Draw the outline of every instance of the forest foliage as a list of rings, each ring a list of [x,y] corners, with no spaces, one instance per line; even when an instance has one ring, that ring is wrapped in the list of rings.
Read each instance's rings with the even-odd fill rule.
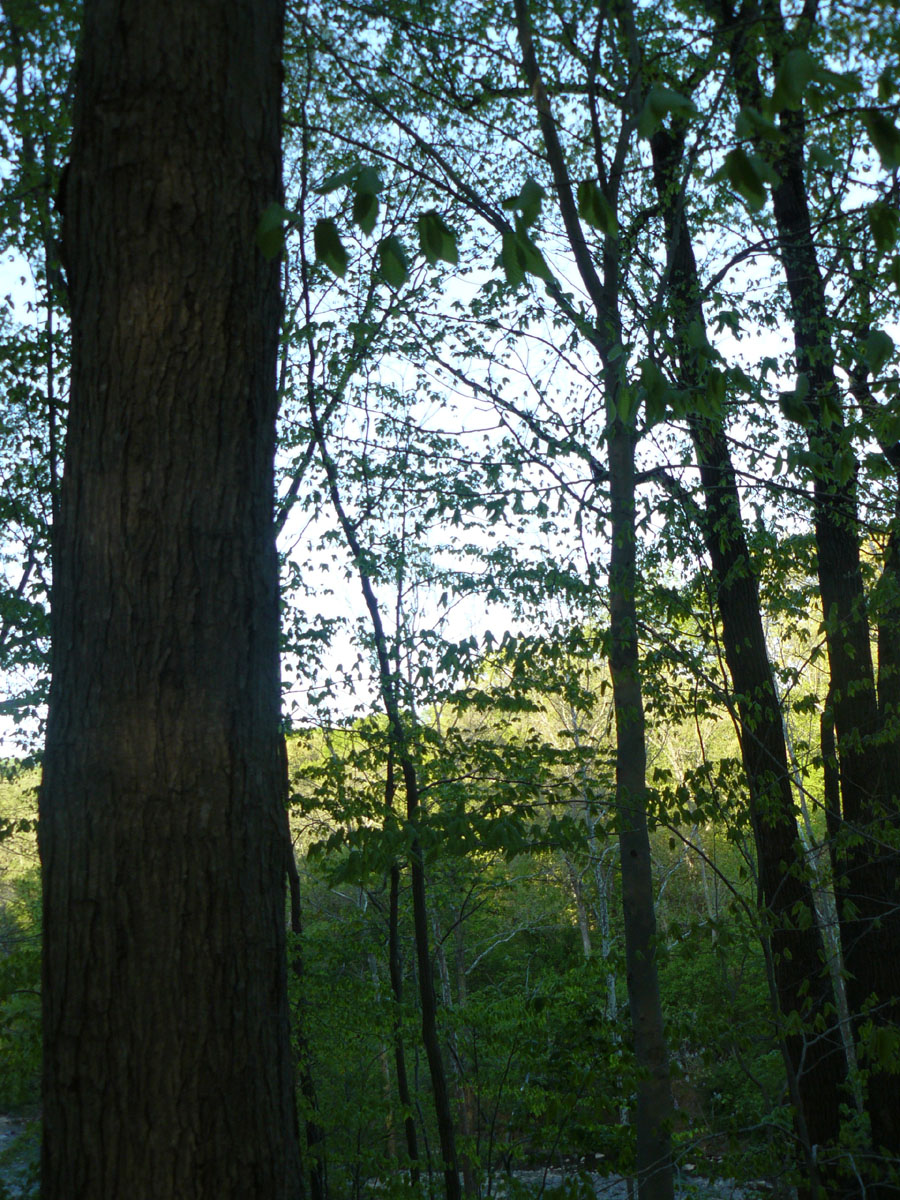
[[[781,1195],[892,1195],[900,1168],[900,732],[898,295],[900,290],[900,23],[893,5],[714,0],[668,4],[346,0],[289,6],[284,61],[285,198],[259,215],[259,252],[284,264],[276,524],[282,571],[282,663],[290,822],[299,873],[291,900],[291,992],[306,1183],[313,1200],[369,1195],[513,1195],[510,1169],[566,1168],[565,1196],[609,1172],[636,1178],[641,1200],[671,1196],[672,1181],[728,1176]],[[46,689],[52,533],[65,425],[68,334],[65,265],[55,201],[65,160],[79,21],[76,4],[4,0],[0,119],[5,257],[28,280],[0,302],[0,471],[3,481],[0,652],[13,748],[0,789],[0,1111],[31,1112],[39,1099],[40,881],[34,845],[35,768]]]

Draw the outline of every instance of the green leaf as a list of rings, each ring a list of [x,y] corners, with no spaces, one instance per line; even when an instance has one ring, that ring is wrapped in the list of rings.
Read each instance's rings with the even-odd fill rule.
[[[353,183],[359,172],[358,167],[352,167],[341,171],[328,176],[319,186],[316,190],[319,194],[328,194],[343,187],[348,186]]]
[[[316,223],[314,231],[314,241],[315,257],[337,276],[341,277],[345,275],[349,260],[347,253],[342,243],[334,220],[327,218],[321,218]]]
[[[755,212],[761,210],[766,200],[765,183],[777,183],[777,176],[761,157],[755,154],[750,155],[740,146],[727,153],[723,169],[725,176],[738,194],[742,196],[751,210]]]
[[[900,167],[900,133],[894,123],[884,114],[873,108],[869,108],[863,114],[863,120],[870,139],[878,154],[885,170],[893,170]]]
[[[458,251],[456,235],[446,224],[438,212],[434,210],[429,210],[418,216],[417,225],[421,250],[430,265],[434,265],[441,259],[455,266],[458,262]]]
[[[619,420],[626,426],[630,425],[637,410],[639,399],[636,389],[621,383],[616,394],[616,413]]]
[[[824,427],[829,427],[836,423],[841,421],[843,413],[840,395],[836,388],[825,389],[821,396],[821,410]]]
[[[771,141],[777,141],[782,139],[784,135],[782,130],[770,119],[750,105],[741,109],[735,121],[735,126],[737,137],[743,140],[751,140],[757,137],[762,137]]]
[[[520,222],[517,218],[517,226],[515,236],[520,255],[520,262],[525,272],[547,281],[552,278],[550,271],[541,253],[526,231],[524,220]]]
[[[378,169],[370,166],[359,169],[353,180],[354,191],[359,195],[363,194],[376,195],[382,190],[383,186]]]
[[[894,246],[900,232],[900,210],[881,201],[877,201],[870,206],[868,212],[868,219],[876,249],[883,254]]]
[[[835,455],[833,463],[833,470],[838,482],[839,486],[844,486],[850,481],[854,474],[857,466],[855,457],[851,450],[845,449]]]
[[[886,1025],[881,1025],[872,1028],[865,1042],[865,1050],[869,1060],[881,1071],[893,1074],[900,1074],[900,1030]]]
[[[615,235],[618,230],[616,215],[608,201],[594,180],[589,178],[580,182],[577,187],[577,202],[579,216],[593,227],[608,235]]]
[[[798,377],[796,390],[782,392],[779,396],[779,404],[782,412],[787,419],[805,426],[810,418],[810,412],[806,400],[809,393],[809,382],[806,374],[802,374]]]
[[[794,49],[787,53],[777,73],[771,104],[775,111],[786,109],[800,109],[802,102],[803,94],[811,80],[816,77],[818,69],[816,62],[812,55],[805,49]]]
[[[377,250],[381,274],[387,283],[396,289],[401,287],[409,277],[408,260],[404,249],[398,238],[393,235],[389,235],[379,243]]]
[[[353,220],[361,229],[364,234],[369,235],[373,232],[378,218],[379,204],[377,195],[373,192],[367,191],[360,191],[355,193],[354,197],[352,215]]]
[[[864,357],[870,372],[874,375],[878,375],[894,353],[894,343],[891,337],[884,331],[875,329],[869,333],[864,346]]]
[[[726,377],[724,372],[716,368],[710,368],[707,375],[705,400],[706,400],[705,410],[709,415],[716,416],[721,414],[724,407],[726,391]]]
[[[655,83],[650,88],[638,118],[637,129],[639,136],[649,139],[660,126],[666,115],[673,114],[683,119],[688,119],[697,116],[697,110],[692,100],[671,89]]]
[[[839,163],[835,155],[825,147],[819,144],[813,144],[808,147],[807,156],[807,160],[811,167],[828,172],[833,172],[839,169]]]
[[[504,231],[502,236],[501,263],[509,286],[516,290],[524,280],[525,276],[524,268],[520,260],[518,244],[515,234],[509,231]]]
[[[878,100],[882,103],[888,102],[897,91],[897,85],[890,67],[886,67],[879,76],[877,83],[877,90]]]
[[[274,203],[266,208],[261,217],[257,229],[256,238],[258,246],[266,259],[270,261],[280,254],[284,246],[284,222],[291,219],[291,213],[280,204]]]
[[[648,428],[652,427],[664,419],[666,411],[666,401],[669,390],[667,381],[656,363],[649,359],[645,359],[640,364],[639,368],[641,380],[641,384],[645,394],[645,418]]]
[[[527,228],[534,224],[538,217],[542,201],[546,196],[545,189],[530,176],[525,181],[518,196],[503,201],[503,208],[509,211],[520,211],[523,226]]]
[[[900,293],[900,255],[894,255],[888,268],[888,274],[891,281]]]
[[[881,446],[894,446],[900,439],[900,414],[896,413],[885,407],[879,407],[876,412],[872,415],[871,424],[874,433]],[[878,461],[885,462],[880,454],[874,456]]]

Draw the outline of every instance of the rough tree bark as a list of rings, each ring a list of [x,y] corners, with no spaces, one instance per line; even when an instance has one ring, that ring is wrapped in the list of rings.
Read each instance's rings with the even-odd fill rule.
[[[286,988],[283,769],[280,745],[277,569],[272,522],[279,294],[278,265],[264,260],[254,236],[261,211],[280,196],[281,0],[86,0],[64,218],[73,336],[71,395],[53,586],[52,684],[40,818],[44,887],[43,1195],[50,1200],[229,1200],[296,1200],[301,1190]]]

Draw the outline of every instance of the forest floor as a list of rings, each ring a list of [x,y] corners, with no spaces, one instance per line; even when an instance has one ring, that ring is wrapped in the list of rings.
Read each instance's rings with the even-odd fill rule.
[[[762,1197],[772,1195],[771,1188],[762,1181],[740,1184],[732,1180],[709,1180],[681,1173],[676,1179],[675,1192],[677,1200],[758,1200]],[[535,1197],[551,1195],[567,1183],[571,1186],[576,1177],[571,1174],[552,1170],[546,1171],[513,1171],[513,1177]],[[620,1176],[590,1173],[589,1177],[598,1200],[635,1200],[636,1194],[633,1183]],[[498,1186],[497,1195],[502,1194]]]
[[[0,1200],[24,1200],[37,1194],[37,1175],[39,1160],[39,1123],[23,1117],[0,1115]],[[756,1200],[771,1195],[771,1190],[763,1183],[739,1184],[731,1180],[708,1180],[682,1174],[676,1182],[676,1200]],[[552,1195],[585,1196],[586,1192],[572,1190],[578,1175],[560,1168],[556,1170],[516,1170],[511,1173],[516,1185],[514,1193],[549,1199]],[[586,1183],[588,1178],[598,1200],[635,1200],[635,1191],[622,1176],[592,1174],[580,1176]],[[500,1198],[509,1193],[502,1176],[494,1180],[494,1195]],[[565,1193],[558,1191],[569,1184]]]
[[[24,1117],[0,1115],[0,1200],[24,1200],[37,1194],[37,1182],[39,1167],[40,1145],[39,1121]]]

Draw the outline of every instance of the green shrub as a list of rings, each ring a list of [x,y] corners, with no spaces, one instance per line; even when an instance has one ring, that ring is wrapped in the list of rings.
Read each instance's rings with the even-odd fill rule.
[[[36,1103],[39,1097],[41,1058],[41,1001],[40,996],[41,884],[36,870],[12,882],[7,899],[0,910],[0,1110],[17,1111]]]

